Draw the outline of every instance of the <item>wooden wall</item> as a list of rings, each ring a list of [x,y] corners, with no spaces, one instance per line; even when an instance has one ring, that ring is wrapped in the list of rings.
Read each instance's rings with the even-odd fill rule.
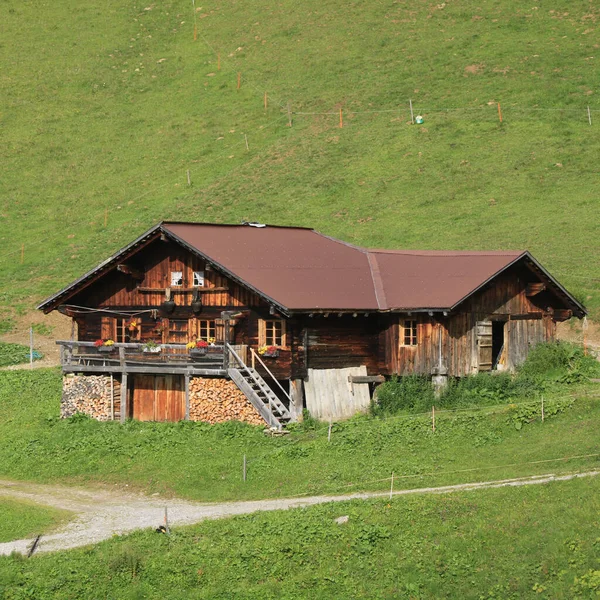
[[[257,306],[261,303],[258,296],[213,270],[208,270],[203,261],[180,246],[170,241],[162,241],[158,238],[124,263],[143,273],[143,280],[137,279],[131,275],[120,272],[116,268],[90,285],[70,300],[69,304],[97,307],[158,307],[165,300],[165,288],[171,287],[172,298],[178,307],[185,308],[191,304],[193,293],[192,289],[194,271],[204,271],[204,287],[199,287],[204,307],[225,307],[234,308],[248,306]],[[183,272],[183,284],[180,289],[171,286],[171,274],[174,270]],[[152,293],[149,289],[158,290]]]
[[[534,275],[524,267],[515,267],[497,278],[467,301],[454,312],[445,317],[436,313],[433,317],[425,314],[399,315],[382,330],[382,342],[386,348],[382,361],[382,373],[413,374],[431,374],[439,364],[440,340],[443,363],[450,376],[464,376],[480,371],[477,323],[484,321],[504,321],[504,336],[506,348],[505,367],[512,370],[524,361],[530,348],[540,342],[554,339],[555,323],[545,309],[554,301],[547,292],[529,298],[526,294],[527,284],[537,281]],[[414,346],[402,346],[401,341],[401,322],[407,318],[418,320],[418,344]]]

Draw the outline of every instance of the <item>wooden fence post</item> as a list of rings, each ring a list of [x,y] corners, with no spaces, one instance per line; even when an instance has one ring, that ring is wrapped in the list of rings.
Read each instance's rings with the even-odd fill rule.
[[[414,116],[412,103],[412,99],[409,99],[410,110],[411,116],[411,123],[414,124]]]
[[[394,472],[392,472],[391,477],[390,498],[390,500],[392,500],[393,494],[394,475]]]
[[[504,122],[503,121],[501,107],[499,102],[498,101],[497,105],[499,120],[500,123]]]

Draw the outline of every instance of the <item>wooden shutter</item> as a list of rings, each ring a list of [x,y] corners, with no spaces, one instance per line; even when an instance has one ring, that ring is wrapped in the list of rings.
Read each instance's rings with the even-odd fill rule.
[[[492,321],[478,321],[476,324],[476,331],[478,354],[478,370],[479,372],[492,370]]]

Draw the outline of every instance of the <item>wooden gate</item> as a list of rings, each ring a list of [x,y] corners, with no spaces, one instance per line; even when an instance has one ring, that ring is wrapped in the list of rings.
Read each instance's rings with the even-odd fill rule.
[[[478,353],[478,370],[479,372],[492,370],[493,365],[492,354],[492,321],[477,321],[476,326],[477,345]]]
[[[142,421],[178,421],[185,418],[185,396],[183,375],[140,375],[136,374],[133,378],[132,409],[130,413],[134,419]]]

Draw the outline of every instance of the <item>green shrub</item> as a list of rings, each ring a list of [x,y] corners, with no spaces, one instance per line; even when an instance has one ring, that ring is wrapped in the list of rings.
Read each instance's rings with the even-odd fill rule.
[[[30,361],[30,348],[21,344],[0,342],[0,366],[6,366],[22,364]],[[34,360],[38,360],[42,358],[42,354],[37,351],[34,351]]]
[[[400,411],[421,412],[428,411],[435,402],[434,389],[428,377],[416,375],[401,377],[394,377],[378,387],[376,397],[371,404],[371,414],[378,415],[393,414]]]
[[[540,380],[541,379],[571,383],[600,374],[600,364],[592,355],[585,355],[582,346],[565,342],[560,341],[556,342],[541,343],[531,350],[526,361],[520,368],[518,372],[518,378],[523,379],[527,378]]]

